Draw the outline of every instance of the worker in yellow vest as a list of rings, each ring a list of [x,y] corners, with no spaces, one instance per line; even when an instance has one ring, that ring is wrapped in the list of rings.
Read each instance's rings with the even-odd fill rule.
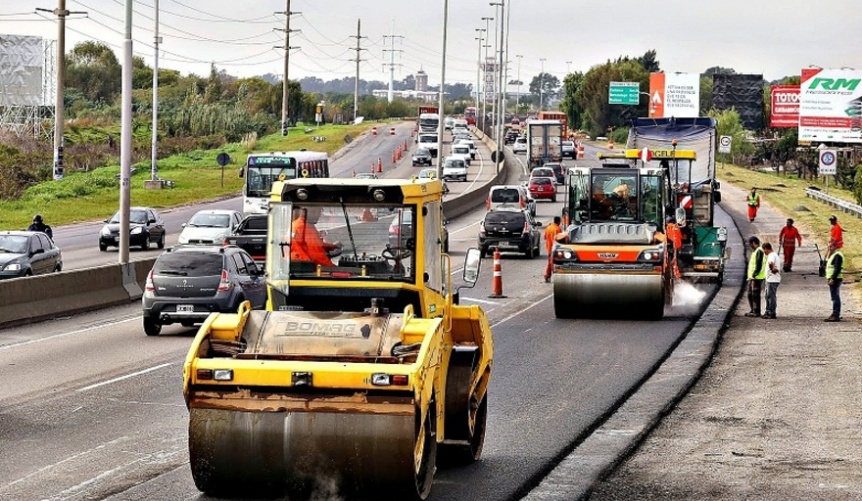
[[[748,240],[748,245],[752,252],[750,256],[747,273],[748,283],[748,299],[750,307],[750,311],[744,315],[747,317],[761,317],[761,293],[763,284],[766,278],[766,259],[764,251],[761,246],[759,238],[755,236],[751,236]]]
[[[824,320],[827,322],[837,322],[841,320],[840,313],[841,308],[840,287],[843,281],[843,270],[845,266],[845,261],[841,248],[838,248],[834,242],[829,242],[829,255],[826,265],[826,276],[832,302],[832,315]]]
[[[747,195],[748,215],[750,222],[754,221],[756,217],[758,208],[760,207],[760,197],[757,191],[756,187],[752,187],[751,192]]]

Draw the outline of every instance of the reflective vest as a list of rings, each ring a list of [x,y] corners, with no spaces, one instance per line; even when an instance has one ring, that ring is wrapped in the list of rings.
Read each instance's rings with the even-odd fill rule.
[[[749,193],[748,198],[748,205],[751,206],[755,207],[759,206],[759,197],[757,194],[753,194]]]
[[[840,255],[842,260],[842,264],[841,269],[836,277],[833,278],[839,279],[843,279],[843,270],[846,266],[846,262],[843,255],[842,251],[836,249],[829,257],[827,261],[826,268],[826,279],[832,279],[835,272],[835,267],[833,261],[835,257]]]
[[[765,254],[761,247],[759,247],[753,251],[750,257],[748,268],[748,279],[764,280],[766,277],[766,271],[767,267],[766,263]],[[752,276],[757,265],[756,263],[758,255],[761,257],[761,268],[756,276]]]

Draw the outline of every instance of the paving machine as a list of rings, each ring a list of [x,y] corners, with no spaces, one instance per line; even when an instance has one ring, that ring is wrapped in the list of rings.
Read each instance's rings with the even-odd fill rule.
[[[274,183],[270,207],[266,266],[269,297],[266,310],[250,311],[245,305],[235,314],[212,314],[197,333],[184,363],[184,395],[190,413],[189,434],[190,467],[196,486],[207,494],[262,491],[285,492],[297,497],[324,496],[370,499],[424,499],[428,496],[437,463],[464,464],[479,460],[483,446],[494,345],[488,320],[481,307],[459,305],[452,283],[450,257],[443,253],[442,183],[433,179],[395,180],[300,179]],[[475,284],[481,260],[477,249],[468,249],[462,278],[467,285]]]
[[[705,195],[689,192],[679,176],[697,159],[694,150],[646,149],[626,150],[620,153],[598,155],[603,166],[570,168],[567,174],[566,212],[570,222],[553,252],[554,272],[554,299],[556,316],[562,318],[608,314],[654,318],[662,318],[665,305],[672,305],[674,281],[685,276],[695,277],[707,272],[698,268],[710,254],[717,253],[722,270],[714,272],[717,279],[722,274],[725,255],[726,228],[711,228],[709,243],[700,241],[697,218],[701,215],[692,201]]]

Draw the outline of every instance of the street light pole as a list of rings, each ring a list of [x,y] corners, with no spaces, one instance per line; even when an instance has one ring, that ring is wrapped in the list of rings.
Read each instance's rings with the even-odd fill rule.
[[[487,63],[488,57],[488,49],[491,44],[485,44],[485,53],[483,63],[483,76],[486,80],[483,83],[482,110],[482,129],[484,134],[486,124],[487,108],[487,73],[488,67]],[[481,19],[486,22],[486,33],[490,32],[490,22],[495,18],[491,17],[482,17]]]
[[[542,111],[543,107],[543,102],[544,80],[544,63],[546,60],[546,58],[540,58],[541,63],[540,82],[540,97],[539,110],[537,111]]]
[[[521,61],[524,56],[522,55],[517,55],[514,57],[518,58],[517,81],[518,81],[517,86],[516,100],[515,113],[517,115],[519,111],[519,107],[520,89],[521,85],[520,74]]]
[[[477,114],[479,107],[480,78],[480,69],[482,66],[481,51],[482,47],[482,43],[484,40],[483,33],[484,35],[485,29],[478,28],[474,30],[479,33],[479,36],[475,39],[479,41],[478,47],[477,62],[477,83],[475,91],[476,91],[476,108]]]
[[[130,182],[132,154],[132,81],[133,49],[132,30],[133,0],[125,0],[125,38],[123,44],[123,58],[121,80],[122,95],[121,100],[121,147],[120,170],[120,211],[119,250],[118,259],[120,264],[125,266],[129,261],[130,213]]]
[[[443,35],[441,65],[441,78],[439,92],[439,100],[438,104],[439,112],[439,117],[445,117],[444,104],[445,77],[447,42],[448,14],[448,0],[443,0]],[[438,122],[437,161],[437,179],[442,179],[443,161],[443,145],[444,123],[446,121],[441,118]]]
[[[492,136],[496,136],[496,128],[499,121],[498,99],[499,95],[498,83],[500,70],[496,63],[497,59],[496,54],[500,47],[497,27],[495,25],[494,34],[494,49],[493,56],[494,77],[492,87],[493,96],[492,105],[493,109],[492,132]],[[497,6],[498,7],[502,6],[502,2],[489,2],[489,5],[494,7],[495,11],[495,23],[498,19],[502,23],[502,16],[498,12]]]
[[[569,74],[571,73],[571,69],[570,69],[572,62],[573,61],[566,61],[567,69],[567,74]]]

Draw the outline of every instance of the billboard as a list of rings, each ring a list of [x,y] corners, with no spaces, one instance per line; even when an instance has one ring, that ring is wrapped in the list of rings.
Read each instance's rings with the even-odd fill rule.
[[[848,143],[862,143],[862,71],[853,70],[808,68],[802,71],[800,90],[799,123],[799,141],[805,141]]]
[[[759,74],[715,74],[713,77],[712,106],[719,110],[735,109],[739,115],[743,128],[750,130],[760,130],[764,128],[763,111],[763,76]]]
[[[493,101],[496,95],[497,77],[496,71],[497,65],[495,57],[487,57],[483,68],[484,78],[484,87],[485,99]]]
[[[800,85],[771,85],[770,127],[777,128],[794,128],[799,126],[799,115]]]
[[[43,69],[45,56],[41,37],[13,35],[0,35],[0,106],[38,106],[47,104],[43,92]]]
[[[685,117],[690,118],[699,116],[699,103],[700,75],[693,73],[650,73],[650,91],[649,116],[658,118],[665,117]]]

